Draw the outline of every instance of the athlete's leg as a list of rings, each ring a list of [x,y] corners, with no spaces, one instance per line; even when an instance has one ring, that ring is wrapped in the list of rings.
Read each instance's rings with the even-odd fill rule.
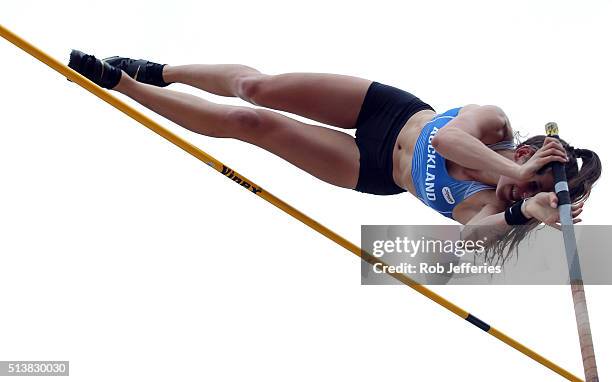
[[[114,89],[132,98],[146,107],[190,130],[207,136],[234,138],[256,145],[273,153],[317,177],[327,182],[341,187],[352,188],[356,187],[359,170],[359,151],[352,136],[339,131],[319,126],[302,123],[278,113],[267,110],[216,104],[191,95],[137,82],[123,73],[120,82]]]
[[[221,96],[236,96],[256,105],[284,111],[303,116],[319,122],[343,128],[354,128],[367,90],[372,81],[360,78],[335,74],[293,73],[274,75],[266,75],[253,68],[242,65],[213,65],[198,64],[194,65],[172,66],[166,65],[163,70],[164,81],[184,83]]]

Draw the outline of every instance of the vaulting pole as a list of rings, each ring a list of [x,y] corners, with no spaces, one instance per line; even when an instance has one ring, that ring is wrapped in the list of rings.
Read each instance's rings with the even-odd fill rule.
[[[358,256],[368,263],[386,265],[380,260],[331,230],[265,190],[203,151],[160,125],[137,110],[119,99],[31,44],[0,25],[0,35],[16,46],[106,102],[185,151],[208,165],[254,194],[262,198],[326,237]],[[401,273],[390,273],[391,276],[450,311],[555,372],[570,381],[582,381],[581,379],[517,341],[492,327],[446,299]]]
[[[599,381],[588,313],[587,304],[584,287],[573,223],[571,207],[572,207],[564,164],[554,161],[552,166],[555,185],[555,190],[558,200],[558,207],[567,261],[569,270],[570,282],[578,331],[586,382],[597,382]],[[546,133],[549,137],[559,138],[559,130],[557,124],[553,122],[548,122],[545,127]]]

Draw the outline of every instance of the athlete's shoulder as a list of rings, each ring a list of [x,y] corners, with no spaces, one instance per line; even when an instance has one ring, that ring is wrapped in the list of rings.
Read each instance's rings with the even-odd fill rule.
[[[488,115],[492,117],[496,117],[506,119],[506,115],[502,108],[496,105],[486,105],[470,104],[461,107],[459,114],[483,114]]]
[[[460,114],[469,112],[474,110],[480,107],[482,105],[474,104],[468,104],[461,107]]]

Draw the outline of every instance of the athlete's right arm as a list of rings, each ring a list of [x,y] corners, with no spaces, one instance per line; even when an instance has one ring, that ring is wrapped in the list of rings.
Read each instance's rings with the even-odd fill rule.
[[[501,109],[495,106],[474,106],[461,113],[451,121],[443,128],[438,131],[432,142],[434,148],[443,157],[464,167],[476,170],[492,171],[518,180],[520,172],[520,165],[488,148],[485,144],[493,144],[505,140],[512,140],[512,132],[507,118]]]

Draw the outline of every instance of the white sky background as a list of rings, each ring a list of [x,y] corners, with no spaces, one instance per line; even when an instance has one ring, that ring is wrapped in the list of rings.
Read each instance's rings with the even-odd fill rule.
[[[2,77],[0,101],[0,287],[4,307],[0,316],[0,360],[71,360],[71,380],[246,380],[378,380],[558,381],[563,379],[405,287],[360,287],[358,258],[261,200],[253,197],[211,170],[1,39]],[[101,56],[124,55],[171,63],[244,63],[269,73],[308,71],[358,75],[409,90],[441,111],[468,103],[495,104],[507,111],[514,128],[525,134],[542,134],[545,122],[557,121],[563,137],[575,146],[598,152],[605,171],[583,214],[585,224],[607,224],[611,125],[608,118],[611,58],[609,51],[611,3],[604,1],[535,1],[307,2],[248,2],[160,1],[101,3],[4,0],[0,8],[0,23],[65,62],[72,47]],[[298,208],[358,244],[361,224],[450,224],[408,194],[390,197],[369,196],[327,185],[266,152],[241,142],[197,136],[155,115],[155,119]],[[583,375],[569,287],[552,287],[434,287],[440,294],[578,375]],[[587,292],[601,381],[612,378],[609,361],[612,350],[610,287],[588,287]],[[174,87],[219,102],[242,103],[178,85]]]

